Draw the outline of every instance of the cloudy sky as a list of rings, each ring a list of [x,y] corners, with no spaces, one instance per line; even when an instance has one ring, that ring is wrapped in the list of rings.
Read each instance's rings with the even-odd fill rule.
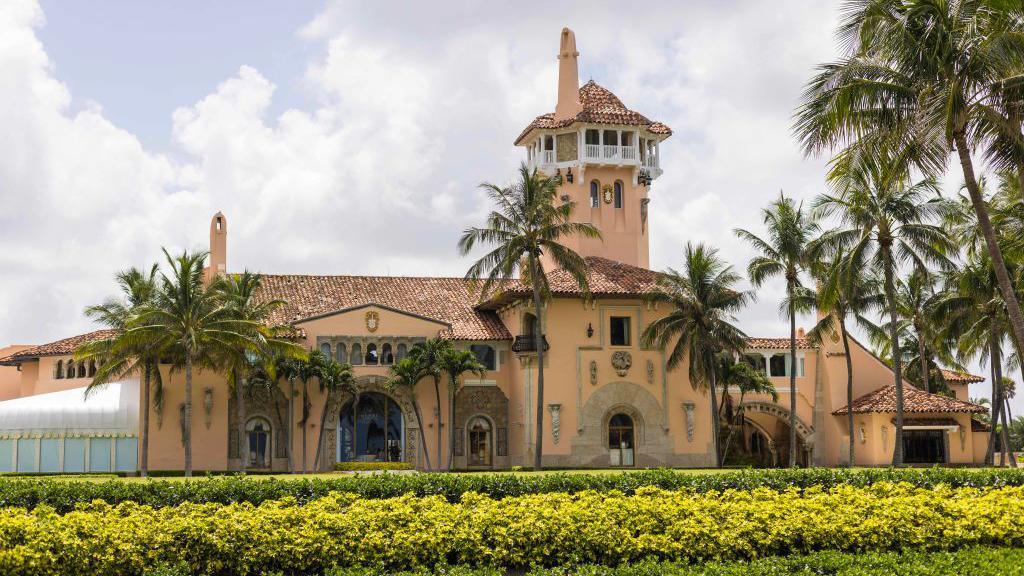
[[[143,3],[124,0],[97,2],[6,0],[0,3],[0,127],[0,344],[42,342],[88,330],[82,308],[111,294],[115,270],[156,262],[161,249],[206,248],[210,215],[223,210],[229,221],[229,267],[279,273],[462,275],[469,263],[454,250],[460,230],[480,222],[488,207],[477,186],[481,181],[508,182],[523,153],[511,141],[532,118],[555,107],[558,34],[563,25],[576,30],[582,81],[592,78],[617,94],[628,106],[672,126],[675,135],[662,146],[664,175],[652,186],[652,267],[676,266],[686,240],[710,242],[741,269],[751,254],[730,232],[736,226],[760,230],[758,210],[781,191],[807,200],[823,190],[823,160],[802,158],[790,133],[791,115],[803,84],[816,64],[835,58],[836,1],[697,0],[653,2],[435,2],[269,1]],[[776,311],[781,284],[761,289],[758,303],[741,317],[752,335],[785,335]]]

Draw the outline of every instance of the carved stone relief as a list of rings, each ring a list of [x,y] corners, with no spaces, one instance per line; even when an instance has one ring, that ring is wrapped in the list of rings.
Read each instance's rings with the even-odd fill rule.
[[[593,385],[596,385],[598,381],[598,364],[596,360],[591,360],[589,364],[590,383]]]
[[[655,368],[653,360],[647,358],[646,365],[646,376],[648,384],[653,384],[655,372]]]
[[[632,358],[630,352],[621,350],[613,353],[611,360],[611,363],[616,372],[619,377],[624,377],[627,375],[632,364]]]
[[[561,404],[549,404],[548,407],[551,415],[552,427],[552,435],[554,444],[558,445],[560,436],[560,412]]]
[[[684,412],[687,438],[688,442],[693,442],[695,424],[694,421],[694,415],[695,405],[692,403],[684,403],[683,408]]]

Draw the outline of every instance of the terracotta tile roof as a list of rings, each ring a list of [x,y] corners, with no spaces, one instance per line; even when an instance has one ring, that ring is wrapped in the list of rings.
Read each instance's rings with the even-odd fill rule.
[[[538,116],[517,138],[514,144],[518,145],[534,129],[552,129],[565,127],[577,122],[583,123],[640,126],[645,126],[649,132],[656,134],[671,135],[671,129],[663,123],[653,121],[639,113],[628,109],[613,93],[591,80],[579,89],[579,94],[582,110],[574,116],[555,122],[553,112]]]
[[[991,431],[991,427],[989,424],[979,420],[976,418],[971,418],[971,428],[973,432],[987,432]]]
[[[261,296],[266,299],[280,299],[287,302],[272,319],[273,323],[288,324],[356,307],[373,304],[448,324],[450,328],[443,331],[442,336],[458,340],[498,340],[511,339],[510,333],[494,312],[476,309],[477,299],[466,280],[459,278],[279,275],[262,275]]]
[[[983,413],[987,411],[984,407],[976,404],[944,396],[928,393],[910,385],[904,384],[904,413],[939,413],[943,412],[966,413]],[[895,386],[890,384],[870,393],[855,399],[851,405],[854,413],[892,413],[896,411],[895,392]],[[849,406],[845,406],[833,412],[834,416],[848,413]]]
[[[754,337],[748,339],[746,348],[752,350],[763,350],[786,349],[790,347],[790,337],[768,338],[762,338]],[[796,349],[814,349],[814,347],[806,337],[796,337]]]
[[[588,267],[587,281],[591,297],[634,297],[647,295],[655,288],[658,273],[648,269],[642,268],[600,257],[589,256],[584,258]],[[553,296],[570,297],[577,297],[583,294],[571,275],[562,268],[547,273],[549,285]],[[499,294],[481,306],[485,309],[496,308],[507,301],[532,295],[532,289],[517,280],[513,280],[503,286]]]
[[[89,333],[78,335],[22,350],[0,359],[0,364],[5,365],[16,364],[26,360],[49,356],[71,355],[77,346],[85,343],[111,337],[115,332],[111,330],[98,330]]]
[[[958,383],[976,383],[985,381],[985,377],[943,369],[942,372],[944,378],[947,382]]]

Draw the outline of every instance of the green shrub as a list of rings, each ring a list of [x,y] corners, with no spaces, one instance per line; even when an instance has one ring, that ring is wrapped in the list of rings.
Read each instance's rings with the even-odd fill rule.
[[[328,478],[257,478],[240,476],[210,477],[187,481],[168,481],[164,480],[87,482],[63,479],[0,479],[0,506],[19,506],[31,508],[44,503],[60,512],[71,510],[78,503],[102,500],[112,504],[130,501],[157,507],[178,505],[185,502],[206,503],[260,502],[290,497],[303,504],[333,492],[352,492],[364,498],[386,498],[409,494],[420,496],[439,495],[456,503],[464,493],[475,492],[496,498],[557,492],[574,493],[589,490],[604,492],[615,490],[629,495],[643,487],[652,486],[669,490],[687,490],[695,492],[722,491],[729,489],[746,490],[763,487],[779,490],[819,486],[827,488],[841,485],[868,486],[878,482],[908,482],[921,487],[944,485],[955,487],[996,487],[1024,485],[1024,469],[878,469],[856,470],[813,468],[809,469],[751,470],[722,473],[689,473],[663,469],[616,474],[593,474],[563,473],[536,475],[492,474],[389,474],[366,476],[341,475]]]
[[[0,509],[0,574],[15,576],[59,573],[110,575],[140,574],[146,566],[183,563],[195,574],[248,574],[270,572],[316,574],[333,568],[363,565],[391,571],[445,565],[514,567],[591,564],[614,565],[652,559],[690,563],[709,560],[739,560],[820,551],[945,550],[974,545],[1024,546],[1024,487],[990,489],[938,487],[933,490],[883,482],[864,488],[842,485],[828,491],[817,488],[694,493],[646,487],[629,496],[616,492],[551,493],[495,499],[467,492],[457,504],[438,496],[371,499],[336,493],[303,505],[290,498],[260,504],[191,504],[156,509],[129,502],[115,505],[94,501],[62,516],[49,507]]]
[[[406,462],[340,462],[335,464],[335,471],[386,471],[409,470],[413,470],[413,464]]]

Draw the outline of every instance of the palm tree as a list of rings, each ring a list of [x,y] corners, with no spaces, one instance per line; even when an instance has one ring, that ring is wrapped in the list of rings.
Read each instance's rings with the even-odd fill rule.
[[[829,259],[817,260],[812,266],[812,275],[817,282],[817,292],[805,291],[800,296],[804,301],[799,304],[800,309],[816,308],[821,318],[807,334],[809,341],[820,346],[829,338],[839,336],[843,344],[847,373],[846,399],[848,407],[853,404],[854,374],[847,322],[851,317],[861,328],[868,324],[866,314],[882,308],[884,303],[879,281],[876,277],[852,266],[845,251],[841,249]],[[855,427],[853,410],[848,410],[849,458],[848,466],[853,467],[855,462]]]
[[[154,295],[152,302],[143,306],[135,321],[125,334],[126,341],[133,347],[151,341],[172,360],[174,369],[183,369],[185,376],[185,394],[183,420],[184,465],[186,478],[192,475],[191,425],[192,419],[192,393],[193,371],[195,367],[216,369],[225,348],[252,349],[259,345],[251,336],[255,327],[254,322],[236,317],[231,307],[226,305],[221,291],[205,283],[203,270],[206,256],[203,252],[192,253],[186,252],[174,257],[164,250],[170,272],[161,272],[158,289]]]
[[[121,292],[121,297],[108,299],[105,303],[87,307],[84,314],[114,331],[110,337],[84,344],[74,352],[77,360],[96,360],[99,365],[92,380],[86,389],[86,395],[107,384],[132,374],[139,374],[142,378],[142,422],[140,454],[140,476],[148,477],[149,427],[151,396],[151,389],[155,388],[157,402],[162,401],[162,380],[159,368],[160,353],[159,340],[125,339],[125,335],[143,307],[151,303],[157,288],[156,278],[158,266],[154,264],[147,272],[133,268],[117,273],[116,282]]]
[[[332,395],[340,391],[347,391],[355,397],[358,392],[353,373],[352,366],[348,363],[341,363],[329,358],[327,358],[319,376],[320,392],[324,396],[316,452],[314,460],[314,469],[322,469],[320,460],[324,435],[329,402]]]
[[[295,411],[294,400],[296,395],[295,386],[295,381],[300,378],[304,362],[308,361],[308,357],[294,358],[278,355],[273,362],[273,380],[276,385],[277,378],[283,378],[288,381],[287,404],[288,416],[285,423],[288,430],[286,437],[287,447],[288,469],[290,473],[295,473],[295,467],[293,434],[296,426],[294,421]]]
[[[437,452],[438,470],[442,464],[441,455],[443,444],[443,437],[441,421],[442,408],[440,388],[441,377],[444,371],[443,360],[454,348],[450,341],[439,338],[430,338],[413,346],[409,352],[409,357],[418,363],[422,377],[429,376],[433,382],[435,394],[438,426],[436,431],[437,435]],[[449,422],[449,427],[453,427],[453,423]]]
[[[781,276],[786,280],[786,311],[790,324],[790,428],[789,467],[797,466],[796,411],[796,334],[797,292],[802,287],[800,276],[808,267],[811,261],[810,244],[819,231],[818,225],[813,217],[804,211],[802,203],[798,204],[780,193],[780,197],[761,212],[768,235],[766,240],[744,229],[736,229],[735,234],[752,245],[759,254],[748,264],[748,276],[755,287],[759,287],[772,277]]]
[[[589,294],[586,261],[563,243],[567,238],[577,235],[589,238],[601,238],[600,231],[591,224],[572,221],[575,202],[557,202],[557,191],[561,176],[548,176],[528,168],[525,163],[520,165],[518,181],[504,188],[489,183],[481,184],[497,208],[490,213],[484,227],[467,229],[459,241],[459,251],[466,256],[480,243],[493,248],[470,267],[465,277],[475,282],[482,278],[481,297],[488,296],[519,273],[521,282],[532,289],[534,312],[538,323],[534,335],[537,375],[534,469],[539,470],[542,464],[544,403],[543,336],[542,305],[551,295],[542,259],[542,255],[568,273],[585,294]]]
[[[419,435],[426,471],[432,469],[427,449],[421,412],[415,388],[425,375],[420,364],[417,360],[410,357],[406,357],[394,363],[390,369],[389,387],[407,390],[411,398],[415,417],[419,428]]]
[[[440,359],[440,367],[449,376],[448,389],[449,433],[448,458],[448,470],[452,470],[456,439],[455,434],[455,398],[460,386],[460,380],[463,375],[469,373],[474,373],[482,379],[486,372],[486,367],[481,363],[473,352],[452,347]]]
[[[735,425],[739,424],[742,432],[741,439],[745,436],[745,395],[750,394],[762,394],[770,396],[773,402],[779,401],[777,391],[763,369],[756,368],[747,360],[734,361],[727,357],[723,363],[724,372],[723,401],[720,410],[731,407],[731,415],[727,412],[725,420],[729,426],[729,432],[721,452],[723,461],[728,457],[730,445],[735,431]],[[735,386],[741,395],[733,407],[728,390]]]
[[[301,427],[302,457],[302,474],[308,473],[307,440],[308,421],[312,405],[309,399],[309,390],[308,385],[311,380],[317,379],[323,388],[323,374],[325,367],[330,360],[320,350],[311,350],[307,359],[299,363],[298,378],[302,384],[302,415],[299,423]]]
[[[262,282],[262,276],[245,270],[242,274],[227,275],[215,284],[231,314],[237,319],[245,322],[249,330],[247,334],[251,347],[220,347],[219,351],[223,356],[217,363],[223,366],[230,386],[236,395],[239,453],[243,472],[248,466],[248,454],[246,438],[246,409],[245,396],[246,380],[261,368],[272,362],[276,355],[299,357],[303,355],[303,349],[281,337],[289,331],[288,326],[272,324],[273,314],[286,304],[281,300],[261,300],[258,295]]]
[[[684,255],[684,266],[681,273],[671,268],[659,275],[655,290],[650,294],[651,301],[668,303],[669,310],[666,315],[652,322],[643,330],[642,339],[645,347],[656,347],[663,350],[671,347],[666,366],[672,371],[688,360],[690,382],[695,389],[706,388],[710,399],[715,467],[722,467],[719,438],[720,428],[717,394],[717,356],[726,352],[740,354],[745,346],[746,336],[735,324],[735,315],[753,299],[753,293],[735,289],[740,278],[729,265],[719,258],[717,250],[702,244],[686,244]]]
[[[1020,55],[1024,50],[1019,9],[1014,3],[985,0],[852,0],[844,7],[839,36],[849,51],[841,61],[827,65],[808,83],[797,116],[795,129],[807,154],[849,145],[853,148],[883,146],[904,151],[907,159],[929,175],[943,172],[954,149],[957,154],[973,209],[1006,306],[1015,342],[1024,343],[1024,318],[975,172],[972,153],[983,152],[995,165],[1016,170],[1019,180],[1024,180],[1024,140],[1021,135]]]
[[[850,158],[835,167],[831,176],[836,193],[823,195],[814,202],[819,216],[836,216],[840,227],[823,234],[816,244],[816,250],[843,250],[848,252],[851,264],[856,270],[872,267],[881,273],[887,311],[889,315],[890,350],[901,350],[898,331],[899,315],[895,278],[897,272],[904,263],[919,271],[925,271],[930,263],[946,271],[953,265],[946,255],[956,253],[956,247],[944,229],[934,224],[949,208],[939,195],[936,182],[928,178],[913,184],[903,160],[882,152],[873,155],[865,154]],[[893,366],[896,406],[896,433],[893,465],[900,466],[903,462],[903,383],[902,364],[899,354],[893,354]]]

